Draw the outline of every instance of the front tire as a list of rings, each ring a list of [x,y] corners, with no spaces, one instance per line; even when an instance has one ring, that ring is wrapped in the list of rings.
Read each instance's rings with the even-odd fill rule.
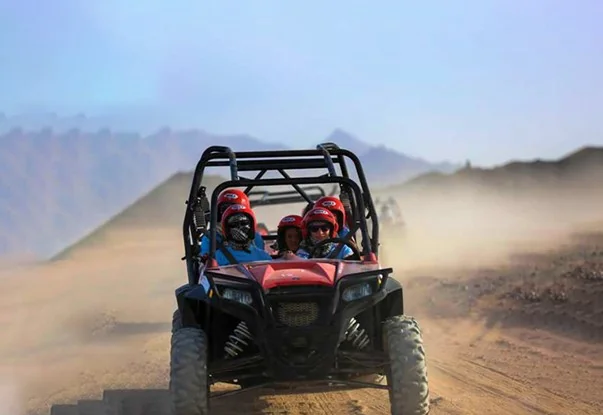
[[[414,318],[402,315],[389,318],[384,324],[383,331],[385,350],[390,362],[387,372],[387,382],[391,388],[389,392],[391,411],[391,415],[426,415],[430,412],[429,391],[425,353],[420,328]]]
[[[182,322],[182,320],[180,312],[177,308],[173,313],[172,322],[172,328],[171,330],[172,334],[183,327]]]
[[[207,369],[207,336],[202,329],[188,327],[179,327],[173,331],[171,342],[170,377],[169,388],[173,415],[209,415],[209,393]]]

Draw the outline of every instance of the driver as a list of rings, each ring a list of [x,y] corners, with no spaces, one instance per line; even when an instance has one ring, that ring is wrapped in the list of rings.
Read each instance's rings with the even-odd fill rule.
[[[224,266],[239,263],[268,260],[272,260],[270,254],[256,246],[253,242],[254,237],[256,234],[256,219],[253,211],[250,207],[240,204],[235,204],[228,207],[223,213],[222,218],[221,225],[224,237],[218,244],[216,251],[215,258],[219,266]]]
[[[323,196],[316,201],[315,206],[324,208],[330,211],[336,218],[339,231],[338,232],[338,237],[345,237],[349,233],[349,229],[346,224],[346,212],[343,204],[340,199],[334,196]]]
[[[222,232],[219,224],[226,209],[233,204],[239,204],[250,207],[250,203],[247,195],[242,190],[234,188],[235,189],[227,189],[220,193],[217,201],[216,208],[218,212],[218,228],[216,231],[216,239],[218,243],[222,240]],[[207,231],[202,237],[200,243],[200,256],[209,253],[209,235]],[[256,231],[253,242],[258,248],[263,249],[265,248],[265,244],[261,234]]]
[[[303,239],[296,254],[299,258],[325,258],[335,250],[341,244],[337,242],[330,242],[321,246],[314,252],[315,247],[319,242],[329,238],[337,237],[338,225],[336,217],[327,209],[319,207],[314,207],[304,216],[302,224],[302,231]],[[342,259],[352,256],[354,252],[348,245],[343,245],[335,258]]]

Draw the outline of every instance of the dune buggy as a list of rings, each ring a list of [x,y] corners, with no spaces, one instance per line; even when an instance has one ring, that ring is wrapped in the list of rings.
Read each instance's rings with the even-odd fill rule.
[[[392,196],[383,199],[377,198],[374,203],[379,216],[379,221],[381,226],[385,228],[390,227],[402,228],[405,224],[400,207],[398,203]]]
[[[240,385],[239,389],[211,396],[211,400],[218,397],[264,387],[320,386],[330,388],[381,388],[389,391],[392,414],[427,414],[429,410],[429,393],[425,356],[420,329],[415,319],[404,314],[402,285],[392,277],[393,268],[381,268],[378,260],[379,232],[377,216],[361,163],[355,154],[332,143],[325,143],[308,150],[233,152],[230,148],[214,146],[206,149],[197,165],[193,178],[183,223],[183,231],[188,283],[176,289],[177,310],[173,314],[169,387],[174,415],[206,415],[210,409],[210,386],[218,382]],[[322,192],[309,193],[312,187],[337,186],[350,211],[350,234],[333,240],[355,250],[352,259],[275,260],[218,266],[214,259],[216,249],[217,197],[226,188],[242,188],[248,193],[259,186],[262,190],[251,194],[264,196],[252,199],[252,205],[262,198],[277,203],[312,203]],[[207,167],[230,167],[230,177],[209,192],[201,183]],[[209,257],[202,259],[199,254],[199,240],[205,234],[210,241]],[[323,169],[324,174],[291,176],[288,171]],[[292,186],[297,195],[278,193],[265,189]],[[346,159],[351,160],[360,184],[350,178]],[[263,178],[268,171],[281,173],[282,178]],[[241,177],[239,172],[258,172],[253,178]],[[388,379],[385,384],[373,380],[379,377]],[[269,233],[262,237],[268,240],[276,237]],[[370,220],[373,224],[370,235],[367,224]]]

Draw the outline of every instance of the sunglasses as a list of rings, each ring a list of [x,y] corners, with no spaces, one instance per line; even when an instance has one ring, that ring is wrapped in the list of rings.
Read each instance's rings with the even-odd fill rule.
[[[313,233],[319,231],[326,232],[330,231],[331,227],[328,225],[313,225],[308,227],[309,231]]]

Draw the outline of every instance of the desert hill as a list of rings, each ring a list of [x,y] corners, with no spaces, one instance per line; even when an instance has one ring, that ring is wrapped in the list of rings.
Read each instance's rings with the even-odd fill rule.
[[[418,176],[401,185],[391,187],[402,192],[455,192],[465,189],[470,189],[492,193],[517,194],[536,193],[575,192],[589,192],[600,188],[603,184],[603,147],[584,147],[556,160],[513,161],[503,165],[488,169],[482,168],[474,168],[468,165],[451,174],[432,172]]]
[[[178,230],[181,226],[191,182],[191,174],[177,173],[146,194],[135,202],[81,239],[58,253],[51,259],[56,260],[64,259],[71,256],[80,250],[102,245],[106,242],[106,238],[116,231],[123,231],[135,234],[139,230],[156,227],[161,228],[171,228]],[[204,179],[210,189],[222,180],[218,175]]]
[[[78,241],[62,250],[52,257],[53,261],[72,258],[82,251],[106,245],[107,241],[116,235],[123,233],[132,234],[139,232],[145,232],[149,229],[164,229],[169,231],[178,238],[181,231],[185,208],[185,202],[189,195],[192,177],[192,172],[181,172],[175,174],[122,211]],[[293,212],[301,211],[303,204],[274,207],[257,207],[255,210],[258,221],[267,221],[270,226],[276,226],[278,214],[284,215]],[[208,175],[203,178],[203,185],[207,187],[208,196],[218,184],[224,181],[226,176]],[[325,194],[328,194],[328,190],[325,186]]]
[[[397,198],[407,224],[427,234],[440,234],[442,242],[435,236],[429,244],[406,247],[414,253],[414,259],[431,255],[428,251],[449,251],[448,239],[454,238],[467,248],[468,256],[459,256],[459,261],[472,261],[471,251],[473,243],[487,236],[499,240],[502,247],[507,245],[517,247],[537,235],[555,240],[576,227],[584,229],[594,228],[601,219],[600,205],[603,201],[603,195],[600,191],[603,180],[603,148],[585,147],[556,160],[515,161],[489,169],[468,166],[450,175],[433,173],[418,177],[403,184],[387,188],[384,192]],[[500,253],[493,251],[494,257]]]
[[[140,130],[106,128],[93,118],[82,116],[64,119],[51,114],[29,124],[26,117],[6,117],[0,126],[0,256],[23,257],[48,257],[89,233],[176,173],[193,168],[205,147],[217,144],[230,146],[236,151],[282,149],[289,147],[281,143],[267,143],[246,134],[218,135],[199,130],[175,130],[165,127],[145,136],[127,132]],[[372,181],[393,183],[427,171],[450,171],[452,165],[421,161],[389,149],[379,149],[375,155],[370,152],[361,156]],[[340,146],[371,150],[371,146],[340,130],[336,130],[332,136]],[[372,166],[380,166],[378,159],[387,153],[390,167],[386,174]]]
[[[543,219],[558,222],[566,221],[568,225],[596,219],[599,196],[591,191],[603,182],[603,148],[584,148],[555,161],[513,162],[491,169],[467,168],[449,175],[431,173],[395,187],[374,190],[374,197],[393,193],[399,201],[405,216],[413,227],[432,232],[438,227],[452,233],[468,233],[467,229],[504,232],[506,224],[541,231]],[[191,173],[177,173],[80,241],[58,254],[55,259],[63,258],[102,239],[104,234],[148,226],[170,228],[179,233],[184,212],[184,202],[188,196]],[[441,216],[443,210],[456,213],[456,226]],[[213,175],[207,182],[210,190],[220,178]],[[580,198],[567,198],[567,193],[580,194]],[[284,206],[281,213],[286,214],[290,207]],[[423,254],[417,250],[418,257]]]
[[[46,129],[34,132],[15,129],[0,137],[0,255],[30,255],[45,256],[54,253],[93,230],[178,171],[189,169],[197,162],[203,149],[217,142],[240,149],[275,148],[279,146],[262,143],[248,136],[218,136],[199,131],[173,131],[165,129],[144,138],[136,134],[114,133],[107,129],[92,133],[76,130],[59,133]]]

